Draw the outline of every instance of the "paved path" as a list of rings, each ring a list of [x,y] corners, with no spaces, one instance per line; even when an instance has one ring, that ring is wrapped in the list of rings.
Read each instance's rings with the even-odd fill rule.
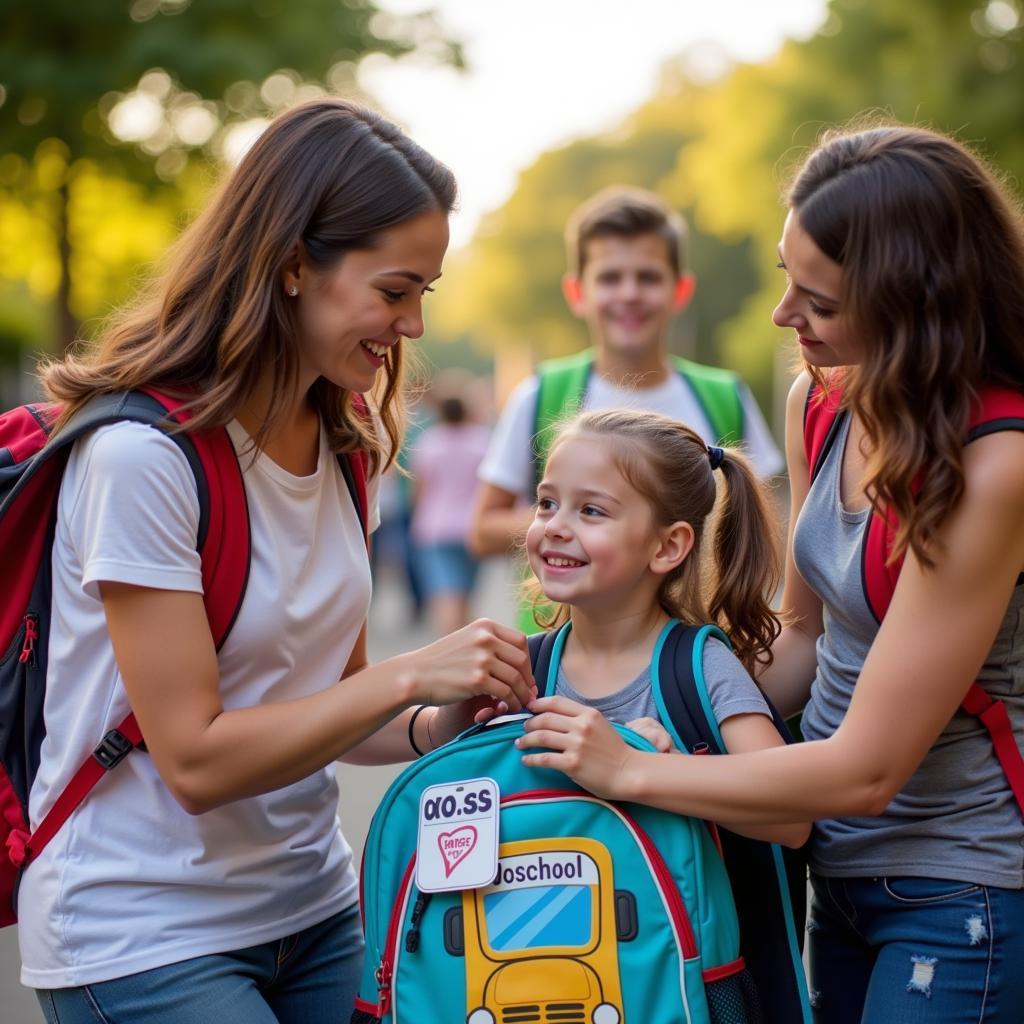
[[[407,600],[397,580],[384,569],[377,578],[369,641],[371,658],[375,661],[422,646],[433,638],[429,629],[424,623],[409,624]],[[344,831],[352,844],[358,864],[369,821],[380,797],[398,770],[391,766],[373,768],[341,765],[338,772],[343,799],[340,810]],[[20,965],[15,927],[0,930],[0,1020],[5,1024],[39,1024],[43,1019],[33,994],[18,982]],[[512,578],[501,560],[485,564],[481,577],[476,614],[487,615],[504,622],[512,622],[514,602]]]

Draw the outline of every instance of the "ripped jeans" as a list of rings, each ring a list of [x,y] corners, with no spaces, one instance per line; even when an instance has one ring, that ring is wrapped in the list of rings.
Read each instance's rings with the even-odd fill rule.
[[[811,976],[810,989],[815,1024],[1020,1024],[1024,1019],[1024,891],[1002,889],[961,882],[916,877],[826,878],[812,874],[813,898],[808,926]]]

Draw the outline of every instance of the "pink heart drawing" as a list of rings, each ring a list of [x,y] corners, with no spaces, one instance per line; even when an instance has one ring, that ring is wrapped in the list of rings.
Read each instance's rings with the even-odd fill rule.
[[[465,825],[450,832],[440,833],[437,840],[439,848],[443,858],[446,877],[450,877],[455,868],[466,858],[475,847],[478,837],[477,829],[471,825]]]

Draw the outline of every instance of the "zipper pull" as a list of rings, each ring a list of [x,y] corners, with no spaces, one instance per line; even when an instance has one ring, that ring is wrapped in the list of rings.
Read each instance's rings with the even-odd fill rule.
[[[378,988],[378,1011],[382,1019],[390,1010],[391,998],[390,984],[391,980],[391,967],[385,956],[374,973]]]
[[[405,948],[407,952],[414,953],[418,950],[420,937],[419,925],[430,898],[430,894],[419,892],[415,901],[411,916],[411,927],[405,938]]]
[[[692,747],[691,753],[695,755],[703,755],[710,754],[710,746],[705,742],[699,742]]]
[[[37,662],[35,642],[38,638],[38,618],[34,615],[26,615],[24,619],[24,638],[19,660],[21,664],[30,663],[33,668],[37,667]]]

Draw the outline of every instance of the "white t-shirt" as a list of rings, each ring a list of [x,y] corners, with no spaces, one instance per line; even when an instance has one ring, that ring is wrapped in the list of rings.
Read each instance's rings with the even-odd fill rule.
[[[24,875],[19,895],[22,983],[41,989],[93,984],[201,955],[244,948],[304,929],[351,905],[357,897],[351,850],[338,828],[335,771],[330,765],[291,785],[192,817],[175,801],[146,753],[135,751],[101,780]],[[111,646],[97,583],[112,580],[159,589],[202,592],[200,560],[195,547],[199,512],[194,477],[181,450],[158,430],[142,424],[121,423],[99,429],[75,445],[62,482],[53,555],[53,604],[45,711],[47,732],[30,798],[31,823],[34,828],[101,737],[125,717],[130,708]],[[245,430],[233,422],[228,429],[242,460],[252,533],[252,556],[247,588],[236,622],[218,656],[222,699],[226,709],[299,698],[338,681],[366,617],[371,588],[367,554],[358,519],[340,470],[322,432],[317,471],[297,478],[262,454],[251,462]],[[371,526],[376,520],[376,484],[371,481]]]
[[[513,391],[499,417],[486,455],[478,474],[480,479],[515,494],[525,501],[533,501],[534,474],[532,456],[532,442],[539,379],[535,374],[523,382]],[[623,407],[665,414],[686,423],[709,443],[714,443],[714,433],[692,391],[679,374],[672,371],[663,383],[650,388],[623,388],[596,374],[592,374],[588,385],[584,407],[588,410]],[[745,419],[745,435],[743,447],[760,477],[768,477],[783,470],[784,460],[753,397],[745,386],[740,386]]]

